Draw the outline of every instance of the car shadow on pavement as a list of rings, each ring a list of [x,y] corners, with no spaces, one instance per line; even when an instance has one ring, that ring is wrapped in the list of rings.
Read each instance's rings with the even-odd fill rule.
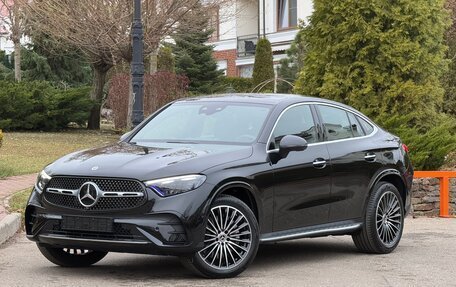
[[[286,265],[295,263],[304,264],[311,264],[316,262],[320,262],[326,258],[332,260],[348,256],[356,256],[360,255],[355,246],[351,241],[342,240],[310,239],[302,239],[300,240],[288,241],[261,245],[257,254],[257,256],[251,268],[257,268],[261,269],[274,268],[282,264]]]
[[[40,270],[40,272],[50,273],[49,281],[53,282],[54,275],[56,280],[60,280],[62,275],[69,279],[81,280],[80,278],[99,280],[106,278],[120,282],[132,282],[145,281],[155,279],[175,281],[179,281],[185,279],[197,284],[200,279],[181,265],[178,258],[170,256],[157,256],[137,255],[129,254],[120,256],[115,254],[111,254],[99,263],[89,268],[61,268],[48,265]],[[304,264],[313,264],[326,259],[331,260],[348,256],[356,256],[361,255],[356,250],[352,242],[335,240],[327,241],[309,239],[305,239],[271,244],[266,244],[260,246],[256,259],[246,272],[239,277],[240,281],[245,276],[249,276],[248,271],[262,270],[266,272],[270,269],[275,269],[295,263]],[[207,279],[200,282],[207,282]]]

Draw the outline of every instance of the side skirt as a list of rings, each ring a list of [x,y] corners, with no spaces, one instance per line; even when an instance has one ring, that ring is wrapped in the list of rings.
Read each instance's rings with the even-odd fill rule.
[[[264,234],[260,235],[260,243],[273,242],[303,238],[310,237],[318,237],[332,235],[342,235],[349,234],[361,229],[363,224],[361,220],[349,220],[317,225],[306,227],[274,232]]]

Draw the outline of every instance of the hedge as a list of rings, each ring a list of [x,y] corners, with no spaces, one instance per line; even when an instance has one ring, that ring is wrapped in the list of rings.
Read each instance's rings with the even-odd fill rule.
[[[251,93],[254,87],[252,78],[229,77],[223,77],[221,83],[221,91],[227,93],[231,92],[242,93]]]
[[[49,82],[20,82],[0,81],[0,129],[9,130],[34,130],[47,131],[63,129],[67,127],[69,123],[75,123],[79,125],[84,125],[88,117],[88,112],[93,104],[89,97],[90,87],[84,87],[61,90],[54,88]]]

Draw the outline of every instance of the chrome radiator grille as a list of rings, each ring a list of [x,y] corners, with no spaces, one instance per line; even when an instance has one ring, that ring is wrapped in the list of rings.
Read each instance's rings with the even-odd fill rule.
[[[53,177],[45,188],[44,197],[47,202],[54,205],[73,209],[92,210],[115,210],[130,209],[138,207],[145,203],[146,199],[146,195],[144,186],[141,182],[133,180],[125,179],[95,178],[71,177]],[[80,189],[82,193],[85,185],[90,184],[97,187],[96,197],[94,194],[94,204],[89,206],[82,204],[81,200]]]

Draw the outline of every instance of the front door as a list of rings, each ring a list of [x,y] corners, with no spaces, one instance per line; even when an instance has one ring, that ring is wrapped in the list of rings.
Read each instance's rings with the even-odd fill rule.
[[[279,119],[274,129],[269,146],[270,150],[278,149],[280,140],[286,135],[294,135],[302,137],[310,144],[305,151],[292,152],[285,158],[281,158],[277,162],[271,161],[274,177],[274,219],[273,230],[278,231],[326,223],[328,219],[330,190],[330,161],[326,145],[320,142],[313,115],[310,105],[302,104],[287,109]]]

